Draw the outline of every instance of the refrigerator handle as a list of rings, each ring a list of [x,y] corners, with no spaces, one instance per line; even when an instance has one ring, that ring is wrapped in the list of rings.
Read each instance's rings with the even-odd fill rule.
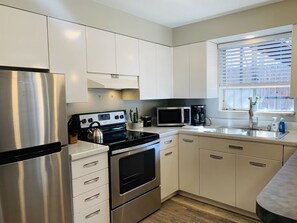
[[[25,160],[39,157],[47,155],[58,152],[62,151],[61,142],[54,142],[56,143],[52,143],[38,146],[20,149],[4,152],[0,153],[0,165],[8,164],[11,163]]]

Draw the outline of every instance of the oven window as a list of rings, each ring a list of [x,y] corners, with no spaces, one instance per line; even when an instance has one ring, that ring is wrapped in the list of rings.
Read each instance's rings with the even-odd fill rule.
[[[181,123],[182,121],[181,113],[181,109],[168,109],[166,110],[159,110],[159,122],[160,124],[173,123]]]
[[[120,183],[120,193],[122,194],[148,182],[154,179],[155,177],[155,149],[152,149],[122,158],[119,161]]]

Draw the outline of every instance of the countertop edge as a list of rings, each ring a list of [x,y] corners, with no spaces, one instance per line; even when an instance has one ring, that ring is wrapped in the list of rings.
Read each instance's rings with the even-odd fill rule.
[[[68,145],[69,149],[69,154],[71,162],[72,161],[78,160],[86,157],[102,153],[107,152],[109,151],[109,147],[107,146],[89,142],[79,141],[75,144],[70,144]]]

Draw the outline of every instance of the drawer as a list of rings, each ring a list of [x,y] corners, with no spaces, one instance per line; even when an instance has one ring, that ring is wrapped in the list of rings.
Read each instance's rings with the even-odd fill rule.
[[[267,143],[255,142],[251,142],[235,140],[224,139],[208,137],[199,137],[199,148],[213,150],[222,152],[226,152],[240,155],[244,155],[249,156],[261,158],[273,160],[282,161],[283,149],[283,145],[271,144]]]
[[[106,201],[105,201],[77,214],[74,215],[74,223],[108,223],[110,222],[109,213],[109,203],[107,199]]]
[[[178,135],[174,135],[170,136],[163,138],[160,139],[160,150],[162,150],[178,145]]]
[[[109,199],[109,188],[108,190],[109,185],[107,184],[106,184],[102,186],[94,189],[78,196],[73,199],[73,207],[74,213],[78,213],[91,207],[104,201]]]
[[[71,163],[72,175],[72,179],[74,179],[82,176],[88,174],[95,172],[108,167],[108,162],[107,153],[102,153],[100,154],[99,154],[91,156],[81,159],[74,161]]]
[[[92,190],[96,188],[105,185],[103,184],[108,184],[108,168],[101,170],[73,180],[72,182],[73,186],[73,197],[75,197],[88,191]]]

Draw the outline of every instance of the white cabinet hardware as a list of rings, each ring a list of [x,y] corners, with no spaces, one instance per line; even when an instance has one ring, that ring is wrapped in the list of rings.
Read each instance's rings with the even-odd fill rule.
[[[98,181],[99,179],[99,177],[97,177],[95,178],[84,182],[84,185],[86,185],[94,183]]]
[[[83,165],[84,168],[89,168],[90,167],[95,166],[100,162],[98,161],[93,161],[95,162],[88,163]]]
[[[222,156],[212,155],[211,153],[210,158],[220,160],[224,159],[223,158]]]
[[[242,146],[230,145],[229,144],[229,148],[232,149],[243,150],[243,147]]]
[[[189,143],[193,143],[194,141],[195,140],[191,140],[189,139],[183,138],[182,140],[185,142]]]
[[[86,216],[85,215],[85,219],[90,219],[88,218],[94,217],[94,216],[99,214],[101,210],[100,209],[96,211]]]

